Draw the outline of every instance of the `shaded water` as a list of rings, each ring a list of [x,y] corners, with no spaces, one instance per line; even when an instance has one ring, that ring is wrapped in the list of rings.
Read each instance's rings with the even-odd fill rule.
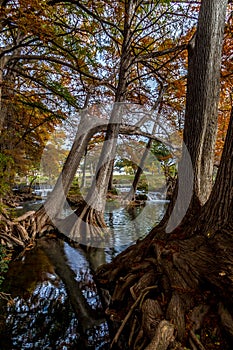
[[[129,209],[116,207],[112,204],[108,206],[105,218],[108,226],[112,228],[112,237],[109,247],[90,250],[88,256],[79,248],[73,248],[66,243],[60,242],[51,238],[39,241],[35,249],[26,253],[20,260],[12,262],[4,285],[5,291],[11,293],[13,301],[9,303],[0,302],[2,310],[0,321],[0,350],[27,349],[96,349],[103,350],[109,348],[108,337],[108,327],[104,317],[100,298],[92,276],[92,271],[105,262],[110,262],[113,257],[138,239],[144,236],[158,221],[164,211],[165,202],[152,202],[143,207],[134,207]],[[41,203],[30,203],[26,210],[30,210]]]

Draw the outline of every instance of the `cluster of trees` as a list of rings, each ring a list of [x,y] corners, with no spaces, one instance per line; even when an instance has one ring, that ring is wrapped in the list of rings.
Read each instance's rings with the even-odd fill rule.
[[[148,345],[147,349],[166,349],[169,345],[176,349],[181,342],[188,341],[194,349],[204,347],[194,333],[200,328],[193,327],[188,335],[185,331],[187,314],[197,306],[194,323],[200,325],[204,317],[201,306],[205,302],[200,293],[205,282],[213,286],[225,296],[232,292],[232,249],[228,249],[232,240],[232,177],[233,158],[232,141],[233,124],[232,109],[232,5],[226,0],[179,1],[167,0],[82,1],[76,0],[37,0],[2,0],[0,18],[1,111],[0,128],[1,181],[10,182],[16,173],[38,166],[45,144],[59,123],[77,118],[79,122],[73,143],[51,195],[40,210],[18,220],[18,232],[25,242],[46,230],[51,226],[73,239],[83,243],[97,242],[104,239],[107,232],[103,218],[106,194],[111,180],[119,135],[139,135],[147,138],[145,150],[140,160],[130,196],[135,189],[154,139],[158,142],[165,140],[168,134],[173,139],[176,134],[183,135],[184,143],[174,195],[166,214],[160,225],[141,242],[131,248],[98,273],[101,283],[110,290],[112,297],[111,307],[120,315],[119,304],[132,305],[112,344],[116,344],[127,321],[131,318],[133,331],[128,344],[136,349]],[[93,139],[97,135],[104,140],[97,166],[95,178],[85,199],[76,212],[64,220],[58,219],[78,167]],[[228,333],[233,334],[233,323],[229,305],[222,301],[218,311],[222,322]],[[219,168],[214,185],[213,180],[214,164]],[[140,314],[131,315],[140,304]],[[176,342],[173,337],[175,327],[177,332]],[[157,288],[157,292],[152,296],[149,292]],[[193,296],[199,294],[198,300]]]
[[[0,52],[1,70],[1,142],[0,146],[1,160],[1,168],[5,175],[1,177],[5,183],[13,183],[15,174],[25,174],[40,166],[40,161],[45,145],[53,133],[55,127],[65,119],[80,118],[80,109],[98,103],[108,103],[125,101],[145,106],[150,110],[157,109],[157,113],[164,115],[178,131],[182,133],[184,122],[184,113],[187,65],[187,45],[195,30],[200,2],[152,1],[148,2],[122,3],[101,2],[59,1],[8,1],[1,3],[1,48]],[[231,66],[229,58],[231,47],[231,17],[229,15],[224,44],[224,58],[222,73],[221,105],[219,119],[220,124],[216,154],[217,162],[221,153],[229,117],[229,108],[231,77],[229,73]]]
[[[122,130],[123,133],[140,133],[141,126],[151,118],[153,123],[153,110],[166,117],[177,130],[181,130],[183,123],[185,92],[185,82],[187,59],[186,48],[196,22],[199,4],[177,3],[166,1],[137,2],[133,4],[129,1],[116,3],[107,2],[51,1],[9,1],[1,4],[1,113],[1,138],[0,151],[2,159],[1,166],[3,184],[13,183],[15,174],[24,174],[41,167],[40,161],[46,144],[58,124],[65,120],[69,123],[75,118],[80,120],[80,129],[85,128],[86,116],[80,111],[96,104],[126,102],[145,106],[152,115],[137,122],[137,130]],[[74,175],[92,137],[107,125],[101,125],[96,129],[92,128],[80,143],[79,132],[76,136],[76,141],[64,167],[62,178],[65,197]],[[114,154],[115,140],[102,160],[106,169],[111,168],[115,159],[108,160],[110,153]],[[100,193],[99,212],[104,210],[105,184],[99,184],[104,190]],[[55,216],[61,208],[65,199],[57,200],[56,207],[50,215]],[[116,139],[121,122],[118,118],[118,125],[113,127],[111,139]],[[107,113],[106,119],[114,120],[116,111],[112,110]],[[48,145],[49,153],[47,157],[49,161],[53,160],[53,147]],[[111,171],[106,176],[100,176],[106,184],[110,181]],[[73,156],[74,150],[76,159],[71,166],[69,161]],[[55,165],[50,170],[56,173],[59,168]],[[55,197],[61,192],[59,188],[53,192]],[[131,119],[130,125],[135,127],[135,121]]]
[[[113,4],[109,2],[47,1],[2,1],[1,8],[1,95],[1,142],[0,146],[2,179],[3,184],[13,183],[15,174],[24,174],[40,167],[40,161],[45,145],[53,133],[56,126],[64,120],[70,122],[72,118],[81,119],[80,110],[98,103],[126,102],[145,106],[151,113],[147,120],[151,119],[154,111],[162,116],[179,132],[183,131],[187,67],[187,45],[195,30],[200,2],[157,1],[117,2]],[[229,117],[229,107],[231,76],[228,72],[231,64],[229,58],[231,47],[231,17],[229,15],[224,44],[224,59],[222,71],[221,109],[222,113],[219,117],[220,125],[215,159],[219,160]],[[141,128],[146,122],[145,115],[141,121],[137,121],[137,126]],[[56,173],[59,169],[55,163],[51,170]],[[88,143],[96,131],[94,129],[88,137]],[[135,126],[135,121],[131,119],[130,124]],[[135,130],[125,130],[125,134]],[[86,152],[81,150],[80,157]],[[115,134],[119,133],[119,124]],[[76,169],[80,160],[75,164]]]
[[[34,1],[3,1],[1,5],[1,143],[1,154],[11,158],[15,165],[11,167],[13,173],[24,171],[33,166],[38,166],[42,151],[55,126],[62,120],[76,115],[84,105],[88,95],[89,105],[98,102],[114,102],[116,93],[122,56],[130,53],[132,61],[124,74],[128,75],[125,90],[121,99],[142,104],[152,104],[156,100],[158,80],[168,81],[168,73],[170,70],[171,90],[173,81],[178,80],[171,72],[174,68],[178,69],[183,63],[180,58],[173,64],[173,56],[182,49],[183,40],[175,39],[172,8],[164,3],[135,4],[133,21],[128,29],[131,33],[127,47],[123,49],[123,42],[128,34],[124,30],[124,16],[127,9],[123,4],[99,3],[88,4],[70,1],[60,4],[58,0],[54,2]],[[188,21],[177,19],[176,29],[182,31]],[[118,19],[112,22],[112,15],[116,11]],[[159,19],[155,21],[153,16],[156,12]],[[173,42],[177,43],[177,48],[173,50]],[[154,54],[159,58],[151,62]],[[188,11],[180,7],[179,12]],[[167,60],[172,61],[165,67]],[[190,30],[186,27],[185,32]],[[122,83],[125,78],[121,77]]]

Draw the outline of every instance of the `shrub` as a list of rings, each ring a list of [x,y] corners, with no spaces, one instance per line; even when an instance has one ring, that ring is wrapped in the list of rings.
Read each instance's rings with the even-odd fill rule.
[[[2,153],[0,153],[0,196],[2,196],[6,194],[6,193],[9,189],[9,181],[8,176],[10,175],[9,173],[9,169],[10,169],[13,162],[12,158],[9,156],[7,156]]]
[[[146,180],[142,179],[139,181],[138,187],[137,185],[137,190],[142,191],[148,192],[148,182]]]
[[[110,193],[114,195],[118,195],[118,192],[116,188],[113,188],[107,192]]]

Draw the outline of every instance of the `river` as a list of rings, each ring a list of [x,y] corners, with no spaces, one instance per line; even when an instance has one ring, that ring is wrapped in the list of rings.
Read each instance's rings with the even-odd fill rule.
[[[110,261],[120,252],[140,238],[144,237],[159,220],[164,212],[166,202],[161,200],[155,201],[147,201],[145,207],[131,207],[130,209],[117,206],[113,203],[108,204],[105,215],[105,219],[112,232],[110,242],[107,247],[90,249],[87,254],[79,248],[74,248],[68,244],[52,238],[41,239],[33,250],[29,251],[19,259],[11,263],[4,284],[4,291],[11,294],[12,300],[8,303],[1,301],[2,311],[0,321],[0,350],[26,349],[41,350],[92,349],[99,350],[109,349],[108,326],[103,313],[100,297],[93,279],[93,271],[100,265]],[[18,209],[18,214],[37,208],[42,202],[28,202]]]

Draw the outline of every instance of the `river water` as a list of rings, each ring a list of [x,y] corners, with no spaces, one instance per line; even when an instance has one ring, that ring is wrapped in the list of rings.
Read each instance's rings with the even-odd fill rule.
[[[12,300],[8,303],[1,301],[2,311],[0,321],[0,350],[29,349],[59,350],[74,349],[109,349],[108,326],[104,317],[100,298],[92,276],[93,271],[100,265],[110,261],[120,252],[140,238],[144,237],[163,215],[167,203],[163,200],[147,201],[144,207],[123,208],[113,203],[108,204],[105,215],[106,224],[112,229],[110,244],[106,247],[91,249],[86,253],[79,248],[74,248],[63,242],[59,242],[52,238],[39,241],[35,249],[29,251],[19,259],[11,263],[4,285],[4,290],[11,294]],[[35,209],[42,204],[38,202],[31,202],[18,209],[18,214],[28,210]]]

